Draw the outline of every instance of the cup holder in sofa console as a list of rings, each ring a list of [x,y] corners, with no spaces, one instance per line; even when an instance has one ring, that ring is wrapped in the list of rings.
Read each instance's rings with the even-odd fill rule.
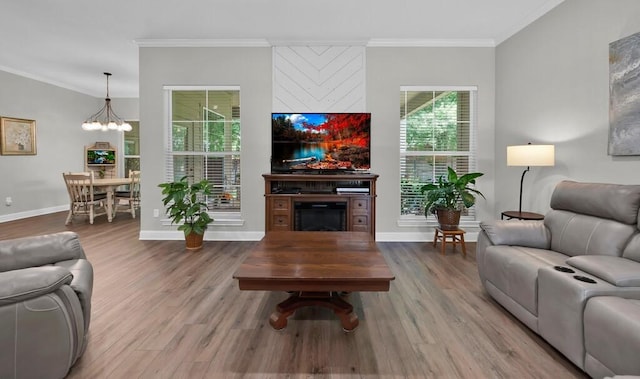
[[[561,272],[570,273],[575,273],[575,271],[570,268],[562,266],[554,266],[554,269]]]
[[[597,283],[596,281],[590,278],[578,275],[576,275],[573,277],[577,280],[582,281],[587,283],[591,283],[593,284]]]

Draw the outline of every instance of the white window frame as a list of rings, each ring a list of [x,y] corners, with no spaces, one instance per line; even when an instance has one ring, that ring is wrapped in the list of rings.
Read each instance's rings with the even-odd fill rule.
[[[400,166],[402,158],[410,156],[469,156],[469,172],[475,172],[477,165],[477,151],[476,147],[477,141],[477,102],[478,90],[477,86],[400,86],[400,92],[411,91],[470,91],[470,104],[469,151],[433,151],[429,152],[413,151],[407,151],[403,149],[403,139],[406,138],[401,126],[402,120],[399,118],[399,137],[400,159],[398,163]],[[437,219],[432,214],[428,218],[423,215],[399,215],[397,221],[398,227],[422,227],[426,226],[431,227],[438,225]],[[477,227],[479,223],[475,216],[475,209],[471,216],[462,216],[460,222],[460,226],[465,227]],[[398,202],[401,203],[401,193],[399,193]],[[401,186],[401,182],[398,182],[398,186]]]
[[[127,177],[128,173],[125,168],[125,161],[127,158],[132,159],[138,159],[138,162],[140,162],[141,156],[139,155],[128,155],[125,153],[126,149],[126,132],[120,133],[119,146],[118,148],[119,152],[120,164],[118,165],[118,169],[122,174],[123,177]],[[134,122],[138,123],[138,134],[139,132],[139,120],[125,120],[130,123]],[[140,138],[138,142],[140,144]]]
[[[173,91],[227,91],[231,90],[241,92],[240,86],[163,86],[164,100],[165,104],[164,121],[165,126],[164,130],[165,150],[165,175],[166,181],[174,181],[173,165],[172,120],[172,106],[171,95]],[[240,210],[236,211],[223,211],[217,210],[208,212],[210,216],[214,219],[213,226],[243,226],[245,221],[242,217],[242,197],[240,200]],[[212,152],[206,154],[210,156],[218,156],[227,155],[226,153]],[[162,225],[170,225],[172,224],[170,219],[161,219]],[[243,160],[241,149],[233,154],[240,155],[240,161]],[[191,155],[183,152],[179,155]],[[203,155],[200,153],[193,153],[193,155]],[[242,122],[241,124],[241,135],[242,133]],[[242,186],[239,190],[242,191]]]

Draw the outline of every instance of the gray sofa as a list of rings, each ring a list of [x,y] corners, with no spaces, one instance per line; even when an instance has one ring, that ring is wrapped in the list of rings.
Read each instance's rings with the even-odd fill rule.
[[[70,368],[83,353],[87,344],[87,334],[90,321],[93,280],[93,269],[86,257],[76,234],[70,231],[56,234],[0,241],[0,378],[62,378],[66,376]]]
[[[576,365],[595,378],[618,375],[640,375],[640,275],[640,185],[625,185],[582,183],[563,181],[557,185],[551,197],[550,210],[543,221],[495,221],[482,223],[476,253],[480,279],[487,292],[499,303],[526,325],[546,340]]]

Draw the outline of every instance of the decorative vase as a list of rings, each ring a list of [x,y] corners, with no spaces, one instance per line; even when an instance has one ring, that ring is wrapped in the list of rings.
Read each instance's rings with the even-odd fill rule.
[[[203,245],[203,239],[204,235],[202,234],[198,234],[194,232],[189,233],[191,234],[185,235],[186,249],[191,250],[199,250]]]
[[[441,230],[452,231],[459,229],[459,225],[461,214],[461,210],[451,209],[436,209],[436,214]]]

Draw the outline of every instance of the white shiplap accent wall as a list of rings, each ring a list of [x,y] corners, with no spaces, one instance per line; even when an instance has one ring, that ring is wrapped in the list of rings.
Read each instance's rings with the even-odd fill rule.
[[[365,46],[342,46],[309,45],[305,46],[273,46],[273,112],[366,112],[365,63]]]

